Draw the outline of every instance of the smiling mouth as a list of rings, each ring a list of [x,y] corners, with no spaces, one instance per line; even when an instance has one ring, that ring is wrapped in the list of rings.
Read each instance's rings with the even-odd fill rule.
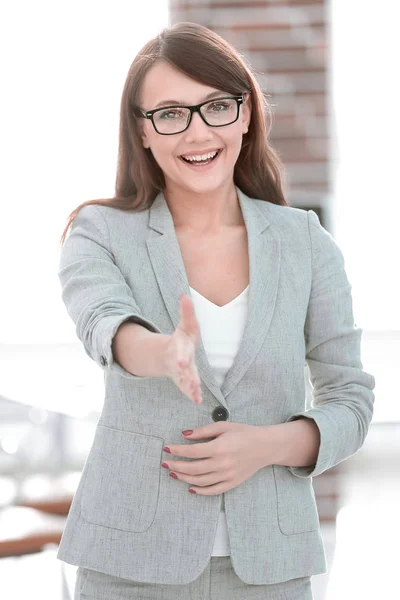
[[[183,158],[181,154],[178,158],[184,162],[184,163],[192,165],[205,165],[209,164],[219,157],[222,151],[222,149],[218,149],[217,152],[214,157],[210,159],[206,159],[205,161],[194,161],[196,160],[191,161],[187,159]]]

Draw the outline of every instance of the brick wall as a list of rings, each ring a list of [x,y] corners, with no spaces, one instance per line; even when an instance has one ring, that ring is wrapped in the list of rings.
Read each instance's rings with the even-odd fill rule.
[[[180,21],[192,21],[202,24],[218,33],[238,49],[243,54],[256,72],[257,79],[273,106],[274,118],[270,136],[271,143],[278,152],[286,168],[287,180],[286,195],[290,205],[311,208],[325,221],[324,207],[331,189],[330,174],[328,105],[329,63],[327,43],[329,11],[326,0],[170,0],[170,24]]]

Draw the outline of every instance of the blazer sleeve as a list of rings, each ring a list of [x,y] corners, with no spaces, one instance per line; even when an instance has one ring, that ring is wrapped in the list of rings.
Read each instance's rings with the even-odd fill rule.
[[[315,211],[307,210],[312,259],[312,286],[305,324],[306,361],[309,368],[313,399],[312,409],[289,416],[286,423],[301,418],[310,418],[316,422],[320,433],[320,445],[316,463],[308,467],[289,467],[292,474],[304,478],[317,476],[357,452],[364,443],[373,414],[375,378],[364,370],[360,358],[360,348],[362,329],[354,324],[351,290],[352,288],[346,275],[343,254],[329,232],[321,224]]]
[[[62,299],[69,314],[76,326],[76,333],[86,352],[105,372],[113,372],[130,379],[147,379],[151,377],[143,377],[131,374],[114,360],[112,352],[112,340],[120,325],[127,320],[137,323],[156,333],[163,333],[156,325],[143,317],[136,303],[131,290],[120,270],[115,263],[111,249],[110,238],[107,224],[99,209],[94,205],[85,205],[79,211],[72,224],[70,232],[61,249],[58,274],[62,289]]]

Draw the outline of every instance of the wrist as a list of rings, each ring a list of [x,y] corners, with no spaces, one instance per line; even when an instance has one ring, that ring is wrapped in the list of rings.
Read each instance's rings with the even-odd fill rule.
[[[149,377],[162,377],[167,376],[164,359],[166,345],[171,336],[153,332],[137,323],[127,322],[121,325],[113,339],[112,344],[112,349],[115,360],[130,373],[138,376]]]
[[[156,346],[154,349],[154,369],[156,370],[160,377],[171,377],[167,359],[168,344],[169,344],[171,336],[169,335],[159,335],[157,340],[155,342]]]
[[[276,464],[289,467],[309,467],[315,465],[318,456],[320,444],[320,434],[318,426],[314,420],[304,417],[300,417],[299,419],[278,425],[278,445],[277,460]]]

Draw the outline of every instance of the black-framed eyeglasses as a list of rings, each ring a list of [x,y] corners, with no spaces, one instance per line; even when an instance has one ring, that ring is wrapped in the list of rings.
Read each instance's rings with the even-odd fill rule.
[[[189,126],[194,112],[198,112],[205,123],[212,127],[220,127],[234,123],[238,119],[240,106],[244,101],[244,95],[251,92],[249,91],[240,95],[234,96],[225,96],[211,100],[192,106],[167,106],[157,109],[148,111],[144,111],[139,107],[135,107],[135,112],[136,116],[146,118],[151,120],[156,132],[162,135],[172,135],[185,131]]]

